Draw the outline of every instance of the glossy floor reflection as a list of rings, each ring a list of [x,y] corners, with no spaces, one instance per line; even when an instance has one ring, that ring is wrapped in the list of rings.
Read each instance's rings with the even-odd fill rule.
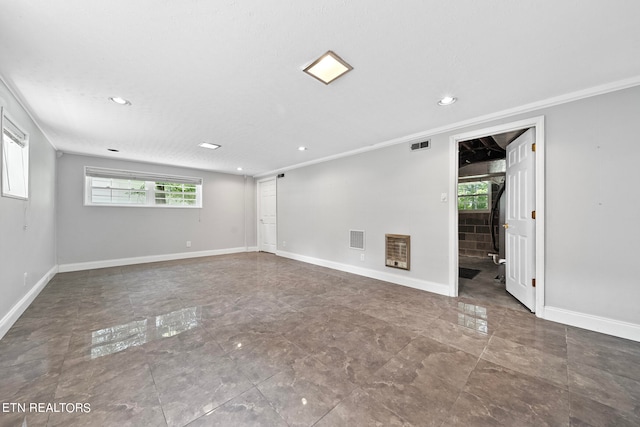
[[[479,258],[460,256],[458,266],[481,271],[472,279],[459,278],[459,296],[469,298],[479,302],[488,302],[490,304],[525,312],[530,312],[527,308],[521,304],[512,296],[506,290],[505,284],[496,279],[499,273],[498,267],[489,257],[485,258]]]
[[[264,254],[251,253],[70,273],[58,274],[0,342],[0,393],[3,403],[89,403],[91,412],[0,413],[0,426],[29,426],[188,426],[412,426],[640,425],[640,343],[633,342],[537,319],[521,307],[483,294],[450,298]]]

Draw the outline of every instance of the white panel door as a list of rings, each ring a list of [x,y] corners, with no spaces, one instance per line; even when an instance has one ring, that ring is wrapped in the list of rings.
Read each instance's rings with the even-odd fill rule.
[[[259,188],[259,237],[259,250],[266,252],[275,253],[277,248],[277,228],[276,205],[276,179],[258,182]]]
[[[532,148],[535,141],[535,129],[531,128],[507,146],[506,153],[507,168],[506,173],[506,199],[505,232],[506,240],[505,244],[506,254],[506,290],[533,312],[535,311],[535,289],[533,282],[535,271],[535,221],[532,214],[535,209],[535,153]]]

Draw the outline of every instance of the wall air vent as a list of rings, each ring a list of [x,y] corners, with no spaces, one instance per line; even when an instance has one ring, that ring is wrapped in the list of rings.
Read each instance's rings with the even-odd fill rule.
[[[425,140],[427,141],[412,143],[410,148],[411,148],[412,151],[430,148],[430,140]]]
[[[362,230],[350,230],[349,248],[353,249],[364,250],[365,248],[365,232]]]
[[[410,235],[385,234],[385,252],[386,266],[401,269],[410,270]]]

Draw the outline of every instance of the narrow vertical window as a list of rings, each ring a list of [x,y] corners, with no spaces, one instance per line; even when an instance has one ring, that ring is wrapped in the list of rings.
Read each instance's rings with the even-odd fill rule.
[[[28,135],[20,129],[14,120],[10,118],[3,107],[1,116],[2,138],[1,161],[2,165],[2,196],[28,200],[29,184],[29,152]]]

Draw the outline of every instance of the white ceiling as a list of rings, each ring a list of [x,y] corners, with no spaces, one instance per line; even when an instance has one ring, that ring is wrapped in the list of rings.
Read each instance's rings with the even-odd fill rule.
[[[500,0],[490,1],[394,0],[250,0],[135,0],[0,0],[0,76],[21,100],[54,145],[61,151],[255,175],[388,141],[465,120],[605,84],[640,76],[640,1]],[[352,65],[354,70],[327,86],[303,73],[301,69],[330,49]],[[437,100],[448,93],[459,97],[457,104],[439,108]],[[122,107],[107,100],[115,95],[131,100],[132,106]],[[203,140],[223,146],[214,152],[197,147]],[[308,152],[297,151],[299,145],[308,146]],[[107,148],[119,149],[121,153],[111,154]]]

